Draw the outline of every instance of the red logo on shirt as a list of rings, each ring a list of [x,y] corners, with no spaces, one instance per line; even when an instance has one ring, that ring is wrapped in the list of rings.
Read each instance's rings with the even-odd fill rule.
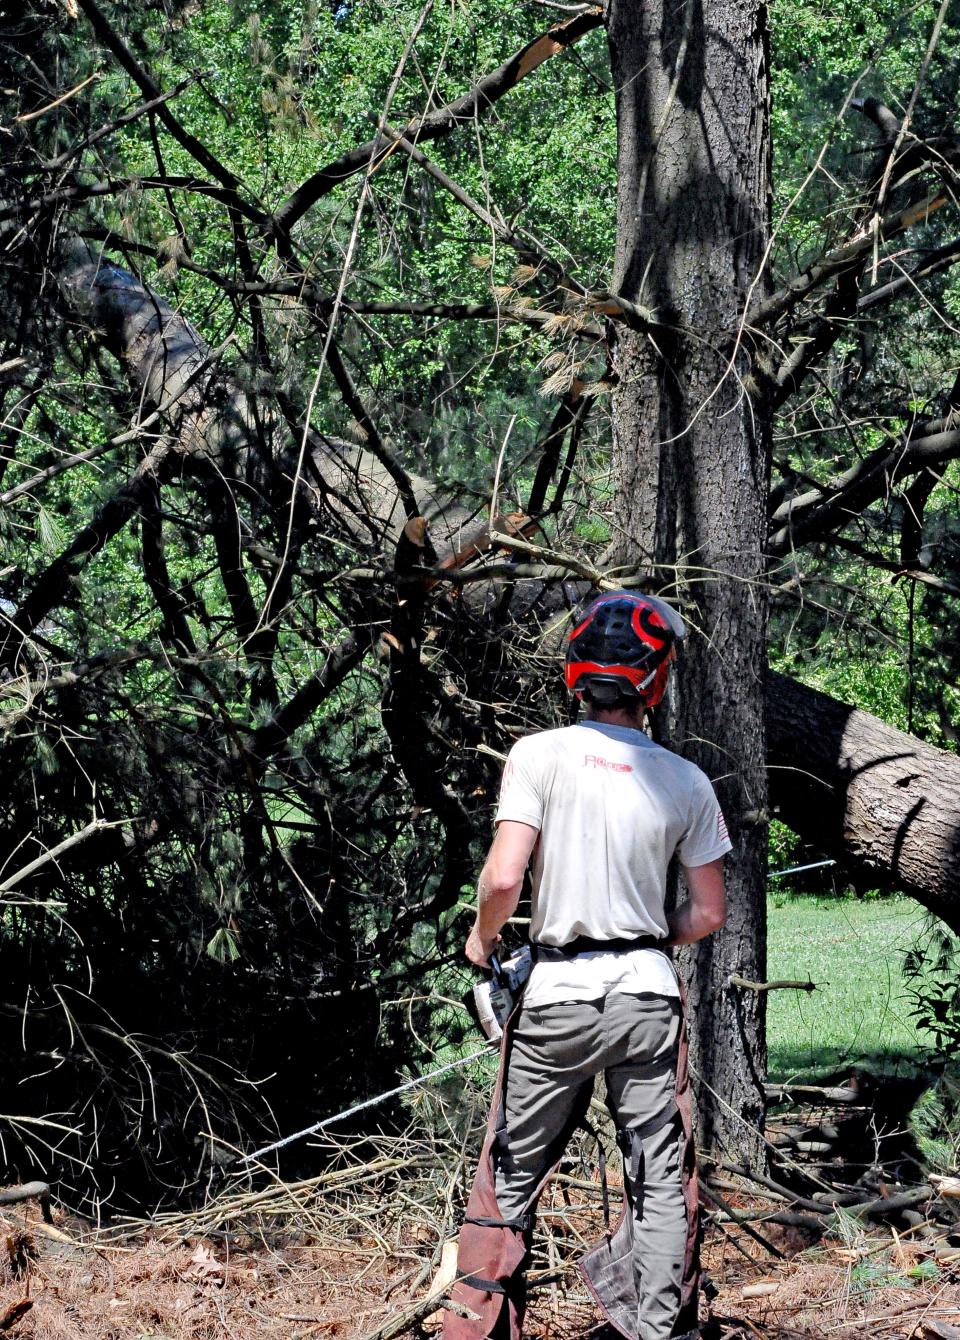
[[[624,763],[620,763],[609,760],[601,756],[593,755],[586,755],[584,759],[584,767],[602,768],[622,773],[629,773],[633,771],[632,766]]]

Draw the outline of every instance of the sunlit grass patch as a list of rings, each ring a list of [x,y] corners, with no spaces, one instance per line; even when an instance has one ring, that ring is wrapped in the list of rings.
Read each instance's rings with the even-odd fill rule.
[[[904,1060],[919,1058],[921,1040],[909,1015],[912,1007],[903,973],[903,957],[922,930],[924,912],[913,900],[892,898],[866,900],[778,895],[769,901],[768,979],[811,980],[820,985],[814,993],[786,990],[768,993],[769,1074],[778,1080],[860,1064],[888,1070]]]

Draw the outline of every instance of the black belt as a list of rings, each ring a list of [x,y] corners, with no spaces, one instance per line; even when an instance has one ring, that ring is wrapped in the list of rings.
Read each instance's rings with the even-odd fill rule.
[[[620,938],[600,940],[585,936],[579,936],[562,946],[552,946],[534,942],[531,946],[535,958],[550,961],[560,961],[568,959],[585,952],[624,952],[641,949],[663,949],[664,940],[651,934],[632,938]]]

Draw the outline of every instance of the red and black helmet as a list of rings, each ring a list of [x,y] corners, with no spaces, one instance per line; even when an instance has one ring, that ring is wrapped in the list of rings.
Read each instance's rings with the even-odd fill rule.
[[[577,614],[575,627],[569,636],[564,677],[568,688],[579,695],[585,694],[599,703],[611,704],[618,699],[635,699],[650,707],[655,706],[663,696],[676,643],[685,633],[684,621],[673,607],[657,597],[620,590],[594,598]]]

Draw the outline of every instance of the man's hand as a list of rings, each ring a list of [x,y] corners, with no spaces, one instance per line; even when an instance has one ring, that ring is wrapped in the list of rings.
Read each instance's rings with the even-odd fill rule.
[[[491,954],[495,953],[501,939],[500,934],[484,937],[479,932],[475,924],[466,942],[465,951],[466,957],[471,963],[480,968],[488,968]]]

